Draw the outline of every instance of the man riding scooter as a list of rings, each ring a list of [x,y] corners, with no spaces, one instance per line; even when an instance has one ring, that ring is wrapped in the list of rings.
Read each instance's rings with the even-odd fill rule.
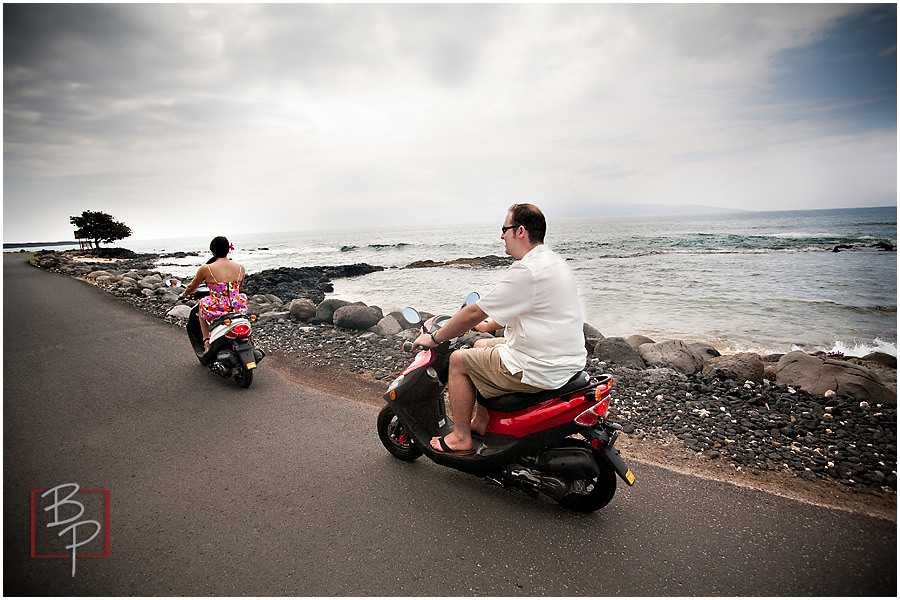
[[[468,419],[476,405],[476,391],[487,399],[514,392],[530,393],[559,388],[584,368],[587,355],[583,336],[583,320],[575,279],[563,258],[545,246],[546,221],[539,208],[531,204],[515,204],[508,209],[501,232],[507,254],[517,259],[493,290],[475,303],[461,309],[435,333],[421,335],[413,342],[413,349],[437,347],[440,343],[454,338],[473,328],[479,331],[490,331],[505,327],[504,337],[454,352],[450,357],[448,386],[455,427],[447,436],[431,438],[433,450],[456,455],[473,454],[472,430],[482,434],[487,426],[487,411],[479,406],[474,419]]]

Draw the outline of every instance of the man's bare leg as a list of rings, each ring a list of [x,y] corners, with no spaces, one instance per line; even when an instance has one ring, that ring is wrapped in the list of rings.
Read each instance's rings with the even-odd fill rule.
[[[471,421],[470,430],[483,436],[485,433],[489,420],[489,414],[484,406],[476,403],[475,408],[475,414]],[[474,348],[487,347],[502,343],[496,338],[477,339],[473,345]]]
[[[453,431],[444,437],[444,443],[453,450],[468,450],[472,448],[471,427],[470,419],[475,403],[475,388],[462,363],[462,354],[465,350],[452,353],[450,359],[448,382],[451,408],[455,426]],[[441,451],[439,437],[433,437],[430,445],[436,450]]]
[[[471,431],[477,433],[482,436],[484,435],[489,422],[489,414],[486,408],[480,404],[476,404],[475,409],[475,414],[472,419],[470,427]]]

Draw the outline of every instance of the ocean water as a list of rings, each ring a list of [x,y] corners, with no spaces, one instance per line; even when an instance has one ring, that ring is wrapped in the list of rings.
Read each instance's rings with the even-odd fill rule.
[[[785,352],[792,349],[836,351],[857,355],[876,350],[896,355],[897,251],[879,249],[878,244],[897,247],[896,207],[881,208],[737,213],[681,216],[629,216],[549,221],[546,244],[568,260],[578,283],[585,320],[607,336],[646,335],[656,340],[677,339],[708,342],[724,352],[744,351]],[[284,266],[319,266],[364,263],[386,267],[385,271],[334,282],[333,297],[380,306],[386,312],[408,306],[434,313],[455,312],[469,291],[488,292],[504,269],[460,266],[411,269],[401,268],[417,260],[446,261],[462,257],[505,256],[500,236],[501,214],[496,223],[481,224],[284,233],[233,237],[233,258],[253,272]],[[180,277],[191,276],[207,257],[208,238],[141,241],[125,240],[118,244],[139,252],[203,251],[202,257],[160,260],[159,268]]]

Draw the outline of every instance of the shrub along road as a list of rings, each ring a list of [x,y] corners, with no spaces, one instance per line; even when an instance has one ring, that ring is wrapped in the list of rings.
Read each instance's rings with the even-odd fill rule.
[[[547,500],[527,498],[420,459],[410,465],[391,458],[381,446],[374,428],[378,407],[304,387],[262,362],[251,389],[243,390],[198,366],[182,329],[142,312],[87,284],[27,266],[25,254],[4,254],[4,595],[333,595],[337,596],[602,595],[896,595],[896,523],[811,505],[762,492],[683,475],[632,461],[638,480],[634,489],[621,485],[611,505],[592,515],[570,514]],[[100,535],[84,549],[105,558],[78,557],[75,576],[63,546],[72,539],[49,534],[48,500],[31,493],[66,483],[109,493],[109,543]],[[103,520],[103,493],[82,492],[85,519]],[[36,555],[57,554],[64,558],[32,558],[32,539]],[[88,538],[93,529],[75,529]]]

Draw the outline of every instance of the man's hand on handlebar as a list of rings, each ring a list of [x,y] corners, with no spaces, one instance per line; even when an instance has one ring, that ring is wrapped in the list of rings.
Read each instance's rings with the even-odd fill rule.
[[[413,341],[411,349],[414,352],[420,349],[429,349],[437,347],[438,344],[436,344],[429,333],[424,333],[420,335]]]
[[[440,340],[435,340],[433,334],[425,333],[420,335],[413,343],[412,349],[426,348],[428,349],[437,347],[441,343],[450,340],[463,334],[487,318],[487,314],[476,304],[470,304],[459,311],[452,317],[443,324],[435,334],[439,334]],[[494,322],[495,328],[500,328]]]

